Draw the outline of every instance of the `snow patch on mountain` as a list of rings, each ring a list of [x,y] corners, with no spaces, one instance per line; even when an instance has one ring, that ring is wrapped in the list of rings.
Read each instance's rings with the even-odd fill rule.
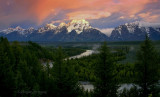
[[[38,29],[38,33],[42,33],[50,30],[54,30],[57,26],[56,26],[52,24],[46,24],[45,26]]]
[[[132,23],[134,24],[130,23],[132,24],[127,23],[124,25],[128,27],[127,28],[130,33],[134,33],[136,25],[137,26],[139,26],[135,23],[136,24]]]
[[[160,23],[153,23],[141,21],[136,21],[131,23],[127,23],[124,25],[128,25],[133,27],[137,26],[141,28],[142,27],[148,27],[159,28],[160,27]]]
[[[139,26],[142,27],[151,27],[156,28],[160,27],[160,23],[152,23],[141,21],[140,23],[139,21]]]
[[[59,24],[59,26],[60,28],[66,26],[67,26],[67,24],[63,22]]]
[[[14,28],[10,28],[0,31],[0,33],[3,33],[8,34],[14,31]]]
[[[30,34],[36,30],[37,30],[37,33],[45,33],[45,32],[53,30],[54,33],[56,34],[60,32],[62,32],[60,31],[64,28],[62,27],[66,27],[67,29],[67,33],[69,33],[73,31],[74,29],[77,33],[78,34],[79,34],[85,30],[88,29],[92,28],[89,23],[89,22],[83,19],[76,19],[78,20],[73,20],[67,24],[63,22],[58,25],[60,26],[55,26],[53,23],[47,24],[43,27],[41,27],[37,29],[32,28],[32,27],[28,29],[24,29],[18,26],[19,27],[13,28],[9,28],[5,30],[0,31],[0,33],[8,34],[12,32],[16,31],[21,34]]]
[[[68,33],[72,31],[73,30],[74,30],[78,33],[76,34],[81,34],[79,33],[83,32],[83,30],[87,29],[92,28],[89,23],[89,22],[83,19],[78,19],[80,20],[73,20],[67,24],[67,27]]]
[[[61,29],[64,27],[66,27],[68,32],[66,33],[69,33],[74,30],[78,33],[76,34],[79,34],[85,30],[91,28],[92,28],[89,23],[89,22],[83,19],[79,19],[77,20],[73,20],[67,24],[63,22],[58,25],[60,26],[56,26],[51,23],[52,24],[46,24],[45,26],[38,29],[38,33],[42,33],[50,30],[55,30],[55,34],[59,33],[60,31],[61,33]]]
[[[122,29],[122,25],[119,26],[114,29],[119,32],[121,34]]]
[[[19,34],[24,35],[25,33],[24,34],[25,30],[26,29],[24,29],[19,26],[15,27],[17,28],[10,28],[0,31],[0,33],[9,34],[9,33],[17,31]]]
[[[115,30],[116,30],[121,34],[123,26],[126,26],[129,33],[134,33],[137,28],[141,29],[144,33],[145,32],[149,33],[150,31],[149,27],[150,28],[151,27],[155,30],[159,32],[160,32],[160,28],[159,30],[160,26],[160,23],[152,23],[141,21],[137,21],[130,23],[126,23],[123,25],[121,25],[115,28]]]

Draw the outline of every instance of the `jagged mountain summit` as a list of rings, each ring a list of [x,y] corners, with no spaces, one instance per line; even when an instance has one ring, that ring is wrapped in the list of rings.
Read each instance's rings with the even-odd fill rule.
[[[89,22],[83,19],[78,19],[80,20],[73,20],[70,22],[66,24],[67,23],[61,23],[57,26],[56,26],[53,24],[47,24],[44,26],[37,29],[32,28],[32,27],[28,29],[24,29],[18,26],[19,27],[13,28],[9,28],[5,30],[0,31],[0,36],[2,36],[6,37],[11,41],[17,40],[18,41],[61,41],[68,42],[91,41],[135,41],[144,40],[146,34],[148,34],[151,39],[154,40],[160,40],[160,23],[154,23],[142,22],[138,21],[130,23],[127,23],[123,25],[117,26],[119,27],[114,28],[110,35],[108,36],[97,29],[92,27],[89,23]]]
[[[46,24],[45,26],[38,29],[38,32],[41,33],[45,32],[49,30],[57,30],[56,33],[61,31],[58,31],[62,29],[60,28],[66,27],[67,29],[67,33],[69,33],[73,31],[74,29],[78,35],[79,34],[82,32],[84,32],[82,31],[88,29],[92,28],[89,23],[89,22],[83,19],[78,19],[80,20],[73,20],[67,24],[63,22],[58,25],[60,26],[56,26],[52,24]]]
[[[67,28],[68,32],[72,32],[70,31],[74,30],[78,33],[76,34],[80,34],[80,33],[84,31],[82,30],[86,30],[92,28],[89,23],[89,22],[84,20],[84,19],[80,20],[72,20],[69,24],[68,22]]]
[[[150,39],[155,40],[160,40],[160,23],[150,23],[141,21],[141,22],[139,21],[138,21],[131,23],[127,23],[123,25],[121,25],[115,28],[112,32],[110,38],[110,40],[119,41],[129,41],[144,40],[146,34],[148,34],[150,38]]]
[[[52,24],[47,24],[43,27],[41,27],[37,29],[31,28],[27,29],[23,29],[19,27],[14,28],[10,28],[5,30],[0,31],[0,36],[2,36],[6,37],[11,41],[17,40],[20,41],[54,41],[69,41],[67,42],[76,41],[104,41],[108,39],[108,37],[104,34],[102,33],[98,30],[90,26],[89,22],[83,19],[78,19],[80,20],[73,20],[67,24],[65,23],[60,23],[59,27]]]

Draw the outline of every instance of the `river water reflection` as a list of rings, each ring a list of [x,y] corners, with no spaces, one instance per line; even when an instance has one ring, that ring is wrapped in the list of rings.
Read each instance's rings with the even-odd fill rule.
[[[68,59],[73,59],[80,58],[86,56],[92,55],[92,54],[96,52],[93,50],[86,50],[86,51],[82,53],[79,55],[73,56]]]

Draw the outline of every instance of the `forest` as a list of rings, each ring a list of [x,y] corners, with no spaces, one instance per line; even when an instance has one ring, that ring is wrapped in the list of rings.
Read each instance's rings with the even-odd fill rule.
[[[135,52],[131,52],[136,56],[134,61],[130,59],[126,63],[127,58],[134,55],[131,55],[129,47],[125,46],[118,45],[118,48],[115,48],[108,46],[109,42],[103,42],[98,49],[98,53],[95,53],[91,55],[73,59],[69,59],[69,57],[83,53],[88,47],[63,47],[59,46],[55,47],[49,46],[43,46],[37,43],[29,41],[24,43],[16,41],[10,43],[7,38],[1,37],[0,40],[0,97],[160,97],[160,50],[156,48],[153,42],[146,35],[146,39],[140,43],[138,50]],[[87,81],[93,84],[94,89],[90,91],[84,89],[81,85],[80,81]],[[125,84],[128,83],[132,83],[134,86],[129,89],[124,89],[120,93],[118,90],[121,84]],[[52,62],[52,66],[48,63]]]

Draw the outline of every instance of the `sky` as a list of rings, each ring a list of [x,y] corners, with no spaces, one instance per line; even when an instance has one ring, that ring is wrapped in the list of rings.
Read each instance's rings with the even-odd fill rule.
[[[142,21],[156,23],[160,23],[160,0],[0,0],[0,29],[5,29],[9,27],[13,27],[20,26],[23,28],[36,27],[34,28],[39,27],[47,23],[52,23],[56,25],[57,25],[62,22],[66,22],[66,23],[72,20],[73,19],[85,19],[90,22],[91,26],[101,29],[104,29],[113,28],[121,24],[137,21]]]

